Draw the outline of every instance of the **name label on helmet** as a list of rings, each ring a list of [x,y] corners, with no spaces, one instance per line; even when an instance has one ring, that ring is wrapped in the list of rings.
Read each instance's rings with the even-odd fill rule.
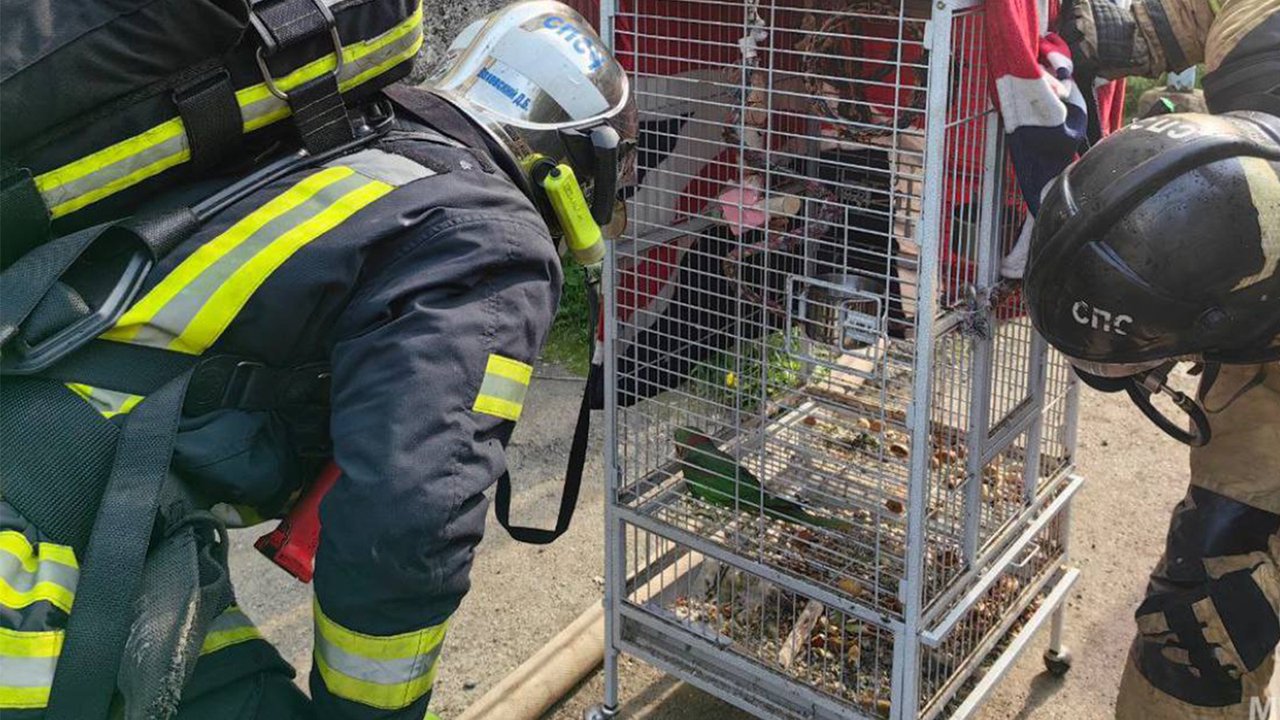
[[[1132,127],[1164,135],[1173,140],[1182,140],[1201,133],[1201,128],[1195,124],[1183,121],[1171,116],[1158,116],[1150,118],[1135,120],[1131,125]]]
[[[1124,328],[1133,322],[1133,318],[1129,315],[1116,313],[1092,306],[1081,299],[1072,305],[1072,314],[1075,321],[1080,324],[1088,326],[1100,331],[1123,336],[1128,336]]]
[[[579,27],[564,17],[552,15],[546,18],[542,23],[543,27],[553,31],[555,35],[571,47],[578,55],[585,55],[589,60],[589,69],[593,71],[602,67],[605,61],[605,56],[590,37]]]
[[[483,67],[478,74],[479,79],[491,86],[495,89],[521,110],[528,110],[532,100],[524,93],[519,91],[498,75]]]

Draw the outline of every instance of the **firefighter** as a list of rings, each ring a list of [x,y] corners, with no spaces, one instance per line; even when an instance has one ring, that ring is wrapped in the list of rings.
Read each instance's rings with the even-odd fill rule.
[[[1204,90],[1209,111],[1221,115],[1175,114],[1142,119],[1100,142],[1051,185],[1038,218],[1024,286],[1032,321],[1051,343],[1069,357],[1086,383],[1105,391],[1123,391],[1165,431],[1192,446],[1190,490],[1174,511],[1164,552],[1136,612],[1137,632],[1123,675],[1116,710],[1118,719],[1249,718],[1266,704],[1280,624],[1280,355],[1280,93],[1280,3],[1270,0],[1138,0],[1129,8],[1090,0],[1076,3],[1064,13],[1061,31],[1086,77],[1156,76],[1205,62]],[[1202,375],[1195,398],[1168,388],[1167,376],[1179,360],[1199,361]],[[1189,418],[1168,418],[1175,407]]]
[[[0,504],[0,713],[5,719],[106,717],[108,704],[128,718],[422,718],[428,707],[451,617],[468,591],[472,557],[485,529],[486,491],[507,474],[505,447],[522,412],[534,364],[556,310],[563,271],[550,228],[574,245],[573,219],[548,210],[555,204],[537,178],[571,172],[581,183],[561,192],[591,194],[594,207],[611,207],[618,181],[629,171],[635,119],[625,76],[585,20],[559,2],[517,3],[469,27],[450,50],[446,66],[427,88],[396,86],[351,113],[380,131],[364,146],[294,170],[276,155],[258,162],[266,179],[227,202],[151,268],[127,310],[99,338],[40,373],[4,377],[5,494]],[[315,563],[314,647],[309,699],[292,685],[293,672],[235,603],[227,578],[225,523],[278,515],[331,455],[342,473],[320,508],[323,527]],[[213,181],[176,188],[139,209],[139,218],[206,198],[225,198],[236,185]],[[120,471],[167,446],[158,491],[119,487]],[[141,566],[138,601],[113,598],[112,573],[122,577]],[[112,540],[141,521],[146,543],[135,557]],[[17,335],[34,348],[51,334],[33,319]],[[183,411],[170,422],[156,408],[166,403]],[[153,383],[168,362],[184,369]],[[106,675],[105,696],[92,683]]]

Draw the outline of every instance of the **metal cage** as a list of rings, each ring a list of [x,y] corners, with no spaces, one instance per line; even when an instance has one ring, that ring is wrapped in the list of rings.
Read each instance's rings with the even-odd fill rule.
[[[1031,329],[1017,291],[1000,282],[999,264],[1022,230],[1025,211],[1016,191],[989,91],[981,0],[626,0],[601,4],[601,31],[630,73],[640,112],[639,184],[629,199],[625,237],[610,248],[605,285],[607,468],[606,697],[598,716],[618,709],[617,653],[626,651],[761,717],[925,718],[969,715],[1039,626],[1052,620],[1051,664],[1062,670],[1061,602],[1079,573],[1067,566],[1070,499],[1082,482],[1072,475],[1077,391],[1068,368]],[[732,463],[713,469],[719,494],[686,477],[707,454],[676,439],[682,427]]]

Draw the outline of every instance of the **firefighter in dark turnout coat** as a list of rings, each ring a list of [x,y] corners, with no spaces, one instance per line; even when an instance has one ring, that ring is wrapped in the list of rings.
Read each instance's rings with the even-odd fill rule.
[[[422,718],[427,710],[451,616],[467,592],[473,552],[483,534],[488,503],[483,493],[506,474],[505,446],[522,411],[533,367],[555,312],[562,278],[559,256],[523,161],[551,159],[612,196],[618,162],[601,165],[611,176],[594,176],[562,138],[605,128],[614,141],[630,115],[625,78],[582,19],[559,3],[537,2],[517,5],[465,31],[433,91],[398,86],[387,91],[396,120],[378,139],[351,153],[277,176],[212,216],[154,266],[128,310],[82,352],[141,362],[156,354],[207,358],[191,374],[169,468],[182,503],[161,499],[162,534],[194,523],[216,557],[220,522],[246,524],[278,513],[332,456],[342,473],[320,507],[323,530],[315,562],[314,649],[309,701],[291,683],[293,672],[234,603],[219,562],[201,564],[200,585],[225,587],[216,600],[168,603],[161,571],[143,575],[143,591],[121,663],[115,705],[131,717],[233,718],[237,717]],[[58,658],[77,633],[77,586],[99,556],[84,552],[88,531],[35,520],[43,508],[0,499],[0,713],[8,720],[43,716],[78,690],[76,680],[58,672]],[[128,384],[78,376],[74,367],[53,376],[6,379],[8,447],[76,447],[84,438],[79,425],[23,430],[22,403],[55,404],[83,422],[118,432],[151,398]],[[543,53],[556,73],[580,67],[569,94],[535,68],[476,85],[476,55]],[[556,114],[564,127],[525,137],[503,123],[492,102],[511,102],[507,89],[535,99],[531,111]],[[220,185],[181,186],[147,204],[160,209],[189,204]],[[195,668],[179,672],[180,701],[150,669],[183,657]],[[170,637],[197,638],[199,648],[149,641]],[[165,507],[208,508],[170,521]],[[577,52],[565,28],[592,52]],[[147,573],[162,553],[153,542]],[[188,623],[204,626],[195,635],[181,631]],[[40,469],[38,457],[21,467]]]

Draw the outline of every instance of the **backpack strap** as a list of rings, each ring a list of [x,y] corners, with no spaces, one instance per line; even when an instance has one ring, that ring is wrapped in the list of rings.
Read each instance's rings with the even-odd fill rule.
[[[344,64],[344,51],[334,18],[324,0],[256,0],[251,6],[250,21],[261,43],[257,53],[257,60],[267,88],[277,97],[287,102],[305,148],[312,154],[318,154],[352,141],[356,135],[341,94],[338,80]],[[324,35],[329,36],[333,45],[334,71],[306,82],[285,92],[276,85],[270,65],[270,58],[284,48]]]
[[[198,173],[204,173],[240,154],[243,144],[243,118],[229,71],[221,65],[196,74],[178,85],[171,95],[179,113],[188,141],[191,168]]]
[[[5,239],[0,245],[0,270],[6,268],[29,251],[45,242],[48,236],[51,216],[35,183],[30,169],[17,166],[7,158],[0,158],[0,236]]]
[[[64,644],[53,679],[47,717],[51,720],[106,718],[115,690],[122,656],[133,622],[148,551],[156,523],[162,490],[166,483],[182,406],[191,374],[187,371],[135,406],[121,429],[113,466],[94,522],[77,588],[75,610],[69,617]]]

